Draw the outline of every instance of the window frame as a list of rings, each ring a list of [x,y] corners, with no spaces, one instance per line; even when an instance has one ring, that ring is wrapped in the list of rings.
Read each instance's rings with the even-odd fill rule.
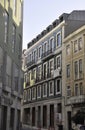
[[[54,36],[52,36],[49,40],[49,50],[55,51],[54,50]],[[50,41],[53,40],[52,42]]]
[[[61,31],[60,31],[56,34],[56,47],[58,48],[59,47],[62,45],[62,36],[61,36]],[[59,39],[59,41],[58,41],[58,34],[60,39]],[[59,42],[59,43],[58,42]]]
[[[61,94],[61,80],[60,78],[59,78],[55,80],[55,83],[56,95]],[[58,79],[60,81],[60,85],[58,89],[57,87],[57,83]],[[60,91],[56,91],[59,89]]]
[[[30,101],[31,100],[31,88],[28,89],[28,101]],[[30,93],[30,94],[29,93]],[[30,96],[29,95],[30,95]]]
[[[37,97],[38,99],[41,98],[41,85],[38,85],[37,88]],[[38,92],[39,89],[40,87],[40,97],[38,93],[39,91]]]
[[[49,96],[53,96],[54,94],[54,81],[50,81],[49,84]],[[51,94],[50,89],[50,83],[52,83],[52,90],[53,92]]]
[[[47,97],[47,83],[45,83],[43,84],[43,97]],[[44,92],[46,90],[46,92],[45,92],[46,94],[44,94]],[[44,88],[44,85],[45,85],[45,88]],[[46,89],[44,90],[44,89]]]
[[[70,66],[72,65],[68,64],[66,66],[66,74],[67,78],[70,78],[70,74],[71,70],[70,71],[71,67]]]
[[[36,87],[33,87],[32,90],[32,100],[35,100],[36,98]],[[34,89],[34,90],[33,91],[33,89]],[[33,92],[34,92],[34,93],[33,94]]]

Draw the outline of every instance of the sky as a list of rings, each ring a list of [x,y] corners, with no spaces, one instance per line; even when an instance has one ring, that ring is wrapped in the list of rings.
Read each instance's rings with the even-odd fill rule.
[[[64,13],[69,13],[73,11],[74,10],[85,10],[85,0],[24,0],[23,17],[23,49],[27,49],[27,44],[34,38],[44,30],[48,26],[54,21],[59,18],[60,15]]]

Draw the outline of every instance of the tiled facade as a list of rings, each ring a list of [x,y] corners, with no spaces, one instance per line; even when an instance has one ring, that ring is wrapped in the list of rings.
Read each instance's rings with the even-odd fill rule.
[[[22,122],[23,124],[32,128],[51,129],[62,130],[68,130],[66,122],[66,111],[65,107],[66,103],[66,87],[65,85],[67,81],[66,80],[66,68],[65,68],[67,60],[65,53],[65,45],[63,42],[65,37],[66,37],[79,28],[83,25],[85,24],[85,18],[84,20],[82,14],[85,15],[85,11],[74,11],[69,14],[64,14],[60,16],[58,20],[56,20],[50,25],[34,39],[29,43],[28,44],[28,48],[25,52],[25,65],[24,70],[25,68],[24,80],[25,78],[24,87],[23,99],[22,116]],[[70,66],[71,65],[67,64],[68,75],[68,79],[70,74],[69,70]],[[68,49],[67,53],[69,53],[69,47],[68,45]],[[68,95],[69,95],[70,91],[69,90]],[[69,89],[69,85],[68,88]]]
[[[20,122],[21,103],[22,94],[23,86],[23,73],[21,69],[21,65],[22,47],[22,25],[23,23],[22,18],[22,13],[21,15],[23,3],[22,0],[1,0],[0,3],[0,130],[19,130]]]

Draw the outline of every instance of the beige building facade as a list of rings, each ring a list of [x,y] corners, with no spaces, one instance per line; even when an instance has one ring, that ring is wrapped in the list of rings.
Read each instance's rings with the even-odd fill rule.
[[[63,57],[64,61],[63,71],[64,79],[62,79],[66,81],[63,81],[65,84],[64,88],[65,90],[63,91],[65,95],[65,104],[66,116],[65,114],[66,122],[66,130],[72,130],[70,129],[75,127],[75,126],[70,118],[74,115],[80,110],[80,111],[84,110],[85,112],[85,26],[82,26],[82,27],[75,31],[67,37],[64,40],[64,49],[63,53],[64,59]]]

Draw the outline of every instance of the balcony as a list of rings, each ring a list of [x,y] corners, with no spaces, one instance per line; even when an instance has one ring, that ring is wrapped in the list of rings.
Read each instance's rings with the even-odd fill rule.
[[[54,78],[52,73],[49,73],[46,75],[41,76],[41,78],[37,77],[35,82],[38,83],[42,82],[46,80],[46,81],[52,78]]]
[[[27,63],[27,68],[30,69],[36,66],[36,61],[34,60],[30,61],[32,62]]]
[[[80,96],[75,96],[71,97],[68,99],[67,100],[67,104],[72,104],[70,105],[74,104],[72,105],[76,104],[80,104],[85,102],[85,95],[78,95]]]
[[[41,58],[43,59],[41,60],[46,60],[52,57],[53,55],[54,57],[54,49],[51,49],[42,54]]]

